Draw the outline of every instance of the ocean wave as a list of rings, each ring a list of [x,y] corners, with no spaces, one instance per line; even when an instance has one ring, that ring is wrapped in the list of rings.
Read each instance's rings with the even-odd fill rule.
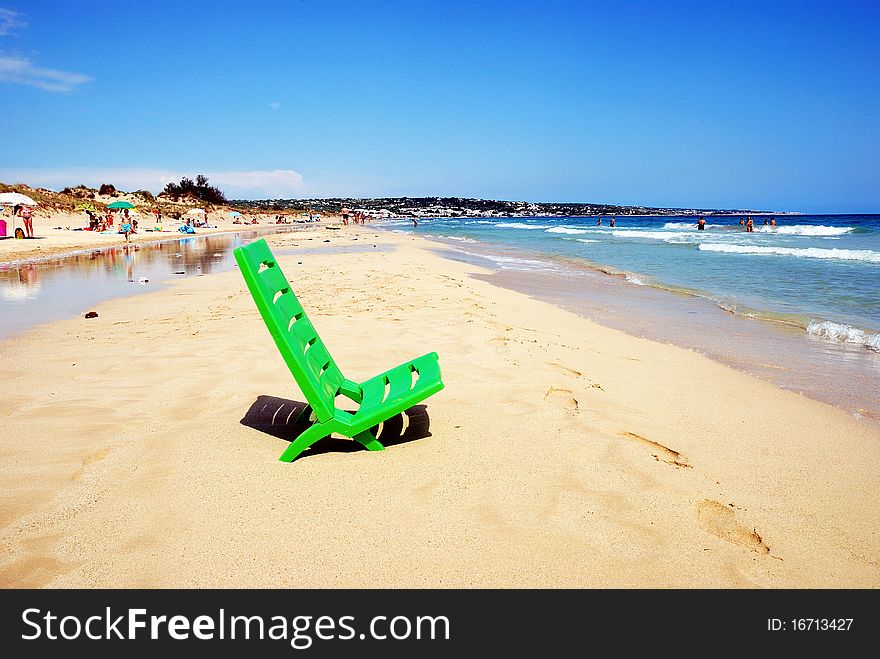
[[[596,243],[601,242],[601,241],[593,239],[587,239],[579,238],[577,239],[573,239],[578,242],[585,243]]]
[[[590,231],[586,229],[580,229],[565,227],[553,227],[546,229],[547,233],[574,234],[584,234]]]
[[[830,340],[861,345],[874,351],[880,352],[880,334],[869,334],[864,331],[845,324],[836,323],[828,321],[821,322],[811,321],[807,327],[808,334]]]
[[[511,223],[499,223],[495,224],[496,227],[501,228],[513,228],[517,229],[544,230],[551,228],[551,225],[533,225],[524,223],[515,222]]]
[[[678,232],[645,230],[615,230],[610,233],[616,237],[661,240],[668,242],[674,242],[689,241],[689,235]]]
[[[819,225],[815,226],[809,225],[775,226],[766,225],[755,228],[755,232],[766,233],[772,233],[782,235],[828,236],[836,236],[851,233],[855,227],[838,227]]]
[[[633,284],[641,286],[645,286],[649,285],[637,276],[627,273],[625,276],[625,280]]]
[[[479,241],[474,239],[458,236],[444,236],[443,239],[447,240],[451,240],[460,242],[471,243],[478,243]]]
[[[700,243],[698,247],[702,251],[742,254],[791,256],[809,258],[847,260],[874,263],[880,263],[880,252],[869,250],[852,250],[833,248],[795,248],[760,246],[736,245],[713,243]]]
[[[471,252],[463,249],[455,249],[460,253],[465,254],[494,262],[501,269],[529,270],[534,271],[545,271],[549,272],[559,270],[550,263],[543,261],[521,258]]]
[[[697,223],[672,222],[663,224],[663,228],[669,230],[677,230],[681,231],[692,230],[698,230]],[[710,224],[706,224],[706,228],[722,228],[728,225]]]

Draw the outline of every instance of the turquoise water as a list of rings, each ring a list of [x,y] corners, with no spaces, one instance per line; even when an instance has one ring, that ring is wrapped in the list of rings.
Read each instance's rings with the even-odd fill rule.
[[[755,232],[744,232],[736,218],[706,216],[708,229],[698,231],[695,217],[617,217],[613,229],[607,216],[599,226],[596,217],[472,218],[426,218],[415,229],[410,220],[390,220],[382,224],[395,232],[419,234],[442,244],[443,256],[489,268],[492,274],[476,276],[552,303],[628,333],[692,349],[785,388],[836,405],[861,418],[880,420],[880,216],[851,215],[775,216],[777,226],[763,225],[764,217],[755,218]]]
[[[416,229],[408,220],[391,220],[385,223],[402,232],[417,232],[456,241],[462,251],[473,250],[480,242],[488,246],[506,246],[550,260],[556,266],[586,264],[626,278],[632,284],[665,288],[707,298],[733,313],[793,323],[812,335],[880,351],[880,215],[775,215],[777,226],[763,225],[764,217],[755,218],[755,232],[744,232],[737,217],[706,216],[707,230],[697,230],[697,217],[617,217],[613,229],[605,216],[600,227],[596,217],[490,219],[486,218],[422,219]],[[495,262],[501,269],[543,269],[549,266],[543,259],[513,258],[505,261],[503,257]]]

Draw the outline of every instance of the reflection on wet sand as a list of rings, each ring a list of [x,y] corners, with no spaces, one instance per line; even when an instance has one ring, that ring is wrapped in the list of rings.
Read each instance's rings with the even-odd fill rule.
[[[248,232],[187,237],[165,242],[123,245],[24,263],[0,264],[0,337],[10,336],[36,324],[79,314],[103,300],[143,291],[144,287],[132,284],[153,285],[182,276],[197,276],[230,270],[234,267],[233,249],[263,234]]]

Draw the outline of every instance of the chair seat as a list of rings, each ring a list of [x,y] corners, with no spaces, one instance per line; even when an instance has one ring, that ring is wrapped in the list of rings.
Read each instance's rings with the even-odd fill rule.
[[[372,451],[382,450],[382,446],[372,434],[372,427],[411,407],[444,388],[437,353],[429,353],[359,384],[344,377],[290,287],[290,282],[280,269],[264,239],[234,249],[235,258],[260,313],[284,360],[305,396],[316,421],[284,450],[280,459],[289,462],[320,438],[335,432],[351,437]],[[335,400],[340,393],[361,404],[355,414],[336,408]]]

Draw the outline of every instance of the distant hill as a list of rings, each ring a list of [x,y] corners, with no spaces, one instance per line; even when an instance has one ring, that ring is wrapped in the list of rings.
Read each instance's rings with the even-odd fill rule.
[[[10,184],[0,182],[0,192],[18,192],[31,197],[42,211],[70,211],[83,203],[91,203],[100,208],[115,201],[128,201],[137,208],[144,209],[160,208],[163,214],[172,215],[177,212],[183,212],[194,207],[199,207],[210,211],[227,209],[227,205],[212,204],[189,195],[185,195],[178,199],[162,194],[157,197],[145,190],[126,192],[106,183],[97,189],[81,185],[73,187],[67,187],[60,191],[37,187],[32,187],[22,183]]]
[[[469,216],[492,217],[566,216],[610,215],[678,215],[785,214],[775,211],[765,211],[750,209],[665,208],[592,203],[535,203],[520,201],[506,201],[452,197],[388,197],[384,198],[335,198],[313,199],[232,200],[229,204],[241,209],[265,211],[311,210],[315,212],[338,213],[342,208],[385,211],[395,216],[414,217],[465,217]]]

